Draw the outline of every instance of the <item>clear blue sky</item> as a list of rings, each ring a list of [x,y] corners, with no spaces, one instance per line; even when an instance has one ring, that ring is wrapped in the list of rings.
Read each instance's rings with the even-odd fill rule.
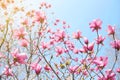
[[[72,29],[70,30],[75,31],[77,30],[75,29],[80,29],[86,37],[89,34],[87,33],[91,33],[90,29],[88,27],[89,22],[93,20],[93,19],[100,18],[102,21],[103,19],[103,30],[105,31],[108,24],[115,25],[119,27],[120,27],[120,0],[46,0],[51,3],[52,3],[52,8],[58,18],[62,19],[66,21],[71,25]]]

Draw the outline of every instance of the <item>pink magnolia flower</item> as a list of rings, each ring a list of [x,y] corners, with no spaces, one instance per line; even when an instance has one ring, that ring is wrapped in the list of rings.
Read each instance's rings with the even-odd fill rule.
[[[41,45],[43,49],[49,48],[49,44],[45,42],[42,42]]]
[[[108,61],[108,57],[98,57],[100,58],[96,58],[93,62],[94,63],[97,65],[98,69],[102,69],[107,65]]]
[[[89,43],[88,39],[86,37],[82,38],[84,39],[84,43],[87,44]]]
[[[32,70],[35,70],[35,72],[37,75],[40,74],[40,73],[42,69],[42,67],[37,63],[33,63],[29,66],[31,66]]]
[[[116,80],[115,77],[116,74],[112,72],[111,68],[110,70],[109,68],[106,72],[105,80]]]
[[[65,31],[58,29],[56,33],[55,34],[55,38],[56,42],[63,41],[63,40],[65,37],[66,36]]]
[[[47,2],[42,2],[40,5],[40,7],[45,7],[46,9],[51,8],[51,4],[45,3]]]
[[[66,23],[66,21],[63,21],[62,24],[65,25]]]
[[[58,23],[57,24],[55,21],[54,26],[57,26]]]
[[[50,27],[47,28],[47,33],[51,33],[52,31]]]
[[[29,44],[27,40],[26,39],[22,39],[19,44],[23,47],[27,47]]]
[[[93,51],[94,47],[94,44],[96,43],[93,42],[88,44],[88,48],[86,48],[90,51]]]
[[[28,19],[24,19],[22,23],[24,25],[28,26],[29,22],[28,23]]]
[[[78,31],[73,33],[73,37],[74,39],[78,39],[82,38],[81,33],[82,32]]]
[[[42,69],[42,67],[38,64],[41,60],[41,58],[39,58],[37,62],[29,64],[31,65],[29,66],[33,69],[31,70],[35,70],[35,72],[37,75],[40,74],[40,73]]]
[[[84,47],[79,50],[81,53],[87,53],[88,51],[87,47],[86,46],[82,46]]]
[[[120,72],[120,68],[117,68],[116,70],[119,74]]]
[[[64,51],[64,49],[62,47],[58,46],[55,48],[56,54],[57,52],[56,56],[57,56],[61,55]]]
[[[37,65],[35,71],[37,75],[41,72],[42,68],[41,66]]]
[[[83,48],[80,49],[81,54],[82,53],[85,53],[89,51],[93,52],[94,46],[95,43],[93,42],[91,43],[87,44],[89,45],[84,45]]]
[[[24,29],[24,27],[20,27],[19,29],[14,30],[14,36],[18,39],[24,39],[26,34],[27,34]]]
[[[40,6],[41,5],[42,6],[46,6],[46,2],[41,2]]]
[[[105,37],[102,37],[100,34],[96,40],[97,45],[98,44],[102,44],[103,46],[103,42],[105,39]]]
[[[3,72],[3,74],[7,76],[8,77],[9,76],[13,76],[12,69],[11,69],[7,66],[6,66]]]
[[[108,30],[107,28],[108,35],[114,35],[115,33],[115,27],[114,27],[110,25],[108,25]]]
[[[19,53],[18,50],[17,48],[15,51],[11,53],[14,59],[15,64],[17,62],[21,64],[25,64],[26,62],[24,61],[28,58],[27,57],[26,53]]]
[[[44,12],[36,11],[35,14],[35,18],[34,22],[36,22],[41,23],[41,24],[45,21],[46,17]]]
[[[54,45],[55,41],[54,39],[50,39],[49,44],[50,45]]]
[[[79,67],[80,66],[70,66],[69,69],[70,73],[75,73]]]
[[[91,31],[96,31],[94,30],[98,31],[100,28],[101,30],[102,21],[100,19],[96,19],[94,20],[89,24],[91,29],[93,30]]]
[[[80,53],[79,52],[79,50],[75,48],[74,47],[73,52],[76,54]]]
[[[43,68],[47,71],[50,71],[52,69],[47,65]]]
[[[67,39],[64,43],[68,48],[69,50],[73,50],[75,47],[75,45],[73,44],[74,43],[68,40]]]
[[[87,63],[86,59],[82,59],[81,61],[80,59],[81,64],[86,64]]]
[[[78,62],[79,59],[77,57],[73,59],[75,62]]]
[[[116,49],[119,50],[120,50],[120,40],[116,40],[112,42],[111,41],[111,46]]]
[[[100,80],[116,80],[115,75],[117,75],[113,72],[111,71],[113,70],[109,69],[104,72],[106,73],[105,76],[101,76],[97,79]]]
[[[60,23],[60,19],[56,19],[57,24],[59,21]]]
[[[84,70],[82,71],[83,75],[87,76],[88,74],[87,70]]]

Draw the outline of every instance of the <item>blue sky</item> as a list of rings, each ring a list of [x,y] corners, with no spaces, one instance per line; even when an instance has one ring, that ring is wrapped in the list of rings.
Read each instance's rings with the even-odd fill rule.
[[[120,27],[120,5],[119,7],[120,0],[39,0],[41,1],[37,0],[34,0],[35,4],[36,3],[33,7],[35,7],[36,4],[39,4],[39,2],[45,1],[52,4],[52,10],[55,14],[55,18],[59,18],[66,21],[67,23],[71,25],[71,29],[70,29],[72,32],[77,30],[78,29],[82,31],[85,36],[87,36],[90,32],[91,34],[91,30],[89,28],[89,24],[88,26],[89,22],[90,22],[94,19],[99,18],[102,20],[103,20],[103,27],[102,25],[103,31],[107,31],[106,30],[108,24],[115,25],[119,27]],[[32,3],[34,2],[32,1],[28,1]],[[26,5],[28,3],[27,1]]]
[[[90,21],[94,20],[92,19],[101,18],[99,19],[103,20],[103,31],[106,31],[106,28],[108,24],[115,25],[119,27],[120,27],[120,8],[119,6],[120,0],[46,0],[51,3],[52,3],[52,8],[55,13],[55,15],[59,18],[64,20],[71,25],[71,29],[72,31],[76,31],[76,29],[78,29],[82,31],[85,36],[87,36],[90,32],[91,34],[90,28],[89,30],[89,25],[88,25]]]

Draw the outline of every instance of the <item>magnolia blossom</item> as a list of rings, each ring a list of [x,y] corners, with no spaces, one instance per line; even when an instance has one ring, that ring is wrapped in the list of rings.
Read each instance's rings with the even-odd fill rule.
[[[47,2],[42,2],[40,5],[40,7],[51,8],[51,4],[45,3]]]
[[[59,21],[60,23],[60,19],[56,19],[57,24]]]
[[[28,26],[29,22],[28,23],[28,19],[24,19],[22,22],[22,24]]]
[[[82,46],[84,47],[79,50],[81,53],[87,53],[88,51],[87,47],[86,46]]]
[[[96,43],[93,42],[91,43],[90,43],[86,45],[82,46],[84,47],[80,49],[81,54],[82,53],[85,53],[89,51],[93,52],[94,48],[94,44]]]
[[[116,80],[115,76],[116,74],[111,71],[113,70],[109,69],[108,70],[104,72],[106,73],[105,76],[99,77],[98,80]]]
[[[37,63],[33,63],[29,66],[31,66],[32,70],[35,70],[35,72],[37,75],[40,74],[40,73],[42,69],[42,67]]]
[[[100,57],[96,58],[93,62],[94,63],[97,65],[98,69],[102,69],[107,65],[108,61],[108,57]]]
[[[111,41],[111,46],[116,49],[119,50],[120,50],[120,40],[116,40],[112,42]]]
[[[93,30],[91,31],[96,31],[94,30],[98,31],[100,28],[101,30],[102,21],[100,19],[96,19],[94,20],[89,24],[91,29]]]
[[[73,33],[73,37],[74,39],[78,39],[82,38],[81,33],[82,32],[78,31]]]
[[[105,39],[105,37],[102,37],[100,34],[96,40],[97,45],[98,44],[102,44],[103,46],[103,42]]]
[[[87,76],[88,74],[87,70],[83,70],[82,73],[83,75]]]
[[[37,61],[38,62],[31,63],[30,66],[32,69],[33,70],[34,70],[37,75],[39,75],[42,69],[42,67],[38,64],[41,60],[40,56]]]
[[[85,45],[86,44],[90,43],[89,42],[87,38],[85,37],[83,37]]]
[[[15,64],[17,62],[21,64],[25,64],[26,62],[25,61],[27,58],[27,54],[25,53],[19,53],[18,50],[17,48],[15,51],[11,53],[14,59]]]
[[[9,76],[13,76],[13,74],[12,69],[11,69],[7,66],[6,66],[3,72],[4,75]]]
[[[75,73],[79,67],[80,66],[70,66],[69,69],[70,73]]]
[[[64,51],[64,49],[62,47],[58,46],[55,48],[56,54],[57,52],[56,56],[57,56],[61,55]]]
[[[115,77],[116,74],[114,72],[113,73],[111,69],[108,69],[106,72],[106,80],[112,79],[110,80],[116,80]]]
[[[35,71],[37,75],[41,72],[42,68],[41,66],[37,65],[35,69]]]
[[[24,39],[26,34],[27,34],[24,29],[24,27],[20,27],[19,29],[15,29],[14,32],[14,36],[18,39]]]
[[[61,30],[60,31],[59,28],[55,34],[55,40],[56,42],[63,41],[63,40],[65,37],[66,36],[65,31]]]
[[[75,47],[74,43],[68,40],[63,43],[68,47],[69,50],[73,50]]]
[[[117,68],[116,70],[119,74],[120,72],[120,68]]]
[[[87,47],[87,48],[89,51],[93,51],[94,47],[95,42],[94,44],[94,42],[90,43],[89,43]]]
[[[43,49],[49,48],[49,44],[45,42],[42,42],[41,45]]]
[[[45,67],[44,65],[44,70],[49,71],[52,69],[47,65]]]
[[[79,62],[77,61],[79,60],[77,56],[76,58],[72,59],[76,62]]]
[[[76,54],[80,53],[79,52],[79,50],[75,48],[74,47],[73,52]]]
[[[23,39],[21,40],[20,40],[19,44],[23,47],[27,47],[29,44],[27,40]]]
[[[35,14],[35,18],[34,22],[36,22],[41,23],[41,24],[45,21],[46,17],[44,12],[36,11]]]
[[[108,30],[107,28],[108,35],[114,35],[115,33],[115,27],[114,27],[110,25],[108,25]]]
[[[62,24],[65,25],[66,23],[66,21],[63,21]]]

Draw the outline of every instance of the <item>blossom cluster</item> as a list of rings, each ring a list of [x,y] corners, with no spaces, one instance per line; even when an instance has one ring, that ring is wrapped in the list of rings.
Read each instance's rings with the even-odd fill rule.
[[[21,7],[21,9],[18,5],[17,7],[13,5],[17,4],[15,0],[5,0],[5,4],[2,0],[0,0],[0,7],[3,11],[2,15],[3,14],[5,18],[2,19],[3,23],[0,23],[0,39],[1,37],[0,44],[0,79],[7,80],[34,80],[32,79],[39,80],[86,80],[117,80],[117,75],[120,74],[120,67],[116,67],[116,64],[118,57],[120,49],[120,40],[116,38],[116,31],[115,26],[109,25],[106,27],[107,31],[106,32],[108,37],[104,36],[100,34],[100,30],[102,30],[102,22],[104,22],[100,19],[95,19],[89,23],[89,26],[92,31],[91,33],[97,34],[97,35],[94,40],[90,41],[80,30],[70,33],[68,33],[70,28],[71,28],[69,24],[65,21],[60,19],[56,19],[50,22],[49,20],[50,18],[47,12],[44,11],[51,9],[51,4],[49,4],[45,2],[41,2],[38,7],[37,9],[27,10],[26,10],[25,6]],[[104,42],[109,37],[113,37],[113,41],[110,42],[110,47],[116,51],[112,53],[115,55],[115,61],[113,61],[113,66],[111,63],[111,68],[108,68],[109,59],[109,57],[105,56],[101,56],[98,54],[103,54],[101,48],[102,47],[107,45],[108,44]],[[14,6],[11,12],[10,14],[8,10],[10,6]],[[20,0],[19,4],[23,4],[24,0]]]

